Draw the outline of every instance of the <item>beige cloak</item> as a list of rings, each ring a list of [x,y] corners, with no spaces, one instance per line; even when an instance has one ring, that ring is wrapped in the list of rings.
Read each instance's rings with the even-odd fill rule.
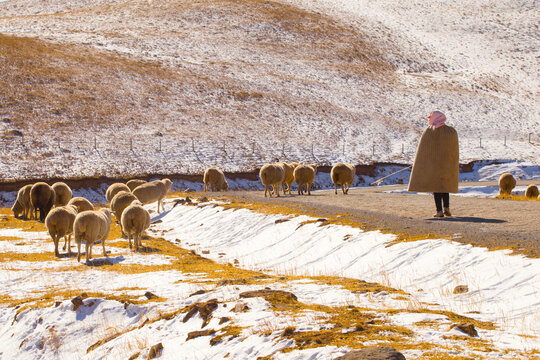
[[[408,191],[419,192],[458,193],[459,169],[459,149],[457,132],[450,126],[444,125],[437,128],[429,126],[422,135],[418,147],[409,182]]]

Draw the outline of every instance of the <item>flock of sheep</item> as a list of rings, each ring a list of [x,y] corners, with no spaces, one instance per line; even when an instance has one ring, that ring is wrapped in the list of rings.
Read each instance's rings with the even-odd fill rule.
[[[130,248],[132,248],[131,240],[133,239],[136,252],[142,246],[141,241],[142,234],[150,225],[150,216],[148,212],[142,205],[158,202],[157,211],[164,208],[162,201],[171,188],[172,183],[168,178],[149,182],[142,180],[131,180],[126,183],[115,183],[108,187],[105,196],[111,207],[95,210],[91,202],[82,197],[72,197],[72,192],[68,185],[60,181],[50,186],[43,182],[25,186],[18,191],[17,197],[12,209],[15,217],[21,216],[25,219],[33,218],[38,219],[38,211],[40,221],[44,221],[55,247],[55,256],[60,256],[58,248],[60,240],[63,236],[65,240],[63,249],[71,255],[71,235],[73,235],[78,249],[77,261],[80,261],[82,241],[85,243],[86,263],[88,264],[92,254],[92,246],[100,241],[103,248],[103,255],[106,257],[105,240],[109,236],[113,213],[121,226],[122,234],[128,238]]]
[[[259,174],[262,183],[265,187],[265,197],[275,195],[279,197],[279,189],[281,185],[283,194],[291,193],[291,187],[293,182],[297,183],[299,195],[303,195],[305,191],[309,196],[311,193],[311,188],[317,173],[317,165],[313,164],[305,165],[294,162],[289,163],[283,162],[278,162],[271,164],[266,164],[260,169]],[[355,166],[351,164],[338,163],[331,168],[331,178],[335,186],[335,192],[337,195],[337,187],[341,186],[343,194],[347,194],[350,187],[354,181],[356,170]],[[204,186],[204,190],[220,191],[228,189],[228,184],[222,171],[214,167],[206,169],[203,178]]]
[[[73,233],[78,250],[77,260],[80,261],[82,241],[85,243],[86,263],[91,259],[92,246],[101,241],[104,256],[106,256],[105,240],[109,235],[113,213],[120,225],[122,235],[128,238],[130,250],[132,238],[136,252],[141,246],[141,235],[150,225],[150,214],[143,206],[157,201],[157,213],[164,209],[163,200],[170,190],[172,182],[167,178],[148,182],[144,180],[131,180],[126,183],[115,183],[109,186],[105,196],[111,207],[95,210],[91,202],[82,197],[72,197],[72,192],[68,185],[60,181],[50,186],[46,183],[40,182],[22,187],[18,192],[16,200],[12,208],[15,217],[21,216],[25,219],[36,218],[44,222],[54,243],[55,256],[60,256],[58,248],[60,239],[64,237],[64,248],[71,255],[71,237]],[[317,166],[313,164],[305,165],[294,163],[278,162],[264,165],[260,170],[259,176],[265,188],[265,196],[279,195],[279,187],[281,186],[283,194],[291,193],[292,182],[296,182],[300,196],[306,191],[309,196],[317,171]],[[331,170],[331,178],[335,187],[335,195],[339,185],[345,195],[355,179],[355,165],[338,163]],[[215,167],[206,169],[203,177],[204,191],[220,191],[229,189],[223,172]],[[510,195],[516,184],[516,180],[509,172],[500,176],[498,183],[501,195]],[[529,185],[525,194],[527,198],[540,199],[539,191],[536,185]]]

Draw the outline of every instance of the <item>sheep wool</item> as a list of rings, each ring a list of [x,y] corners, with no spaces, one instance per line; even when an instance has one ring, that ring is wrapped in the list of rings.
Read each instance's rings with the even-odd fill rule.
[[[54,205],[56,196],[54,191],[52,187],[47,184],[43,182],[38,182],[32,186],[30,193],[31,208],[32,208],[35,214],[35,218],[37,219],[37,211],[39,210],[40,215],[39,220],[43,222],[47,215]]]
[[[528,198],[536,199],[539,195],[539,191],[538,187],[534,184],[530,184],[526,189],[525,196]]]
[[[17,219],[21,214],[25,220],[32,217],[31,203],[30,196],[32,185],[25,185],[18,191],[16,200],[14,204],[11,209]]]
[[[77,208],[73,205],[69,205],[67,206],[63,206],[57,207],[50,211],[45,220],[45,224],[54,243],[55,256],[60,257],[58,247],[60,238],[64,237],[65,241],[64,246],[65,251],[67,246],[67,253],[71,255],[71,235],[73,232],[73,226],[77,213]]]
[[[356,170],[355,165],[351,164],[338,163],[333,166],[331,170],[331,179],[335,186],[335,194],[337,194],[338,185],[340,185],[342,189],[343,194],[347,194],[350,187],[354,181]]]
[[[77,213],[80,213],[86,211],[90,211],[94,210],[94,208],[91,202],[85,198],[81,197],[73,197],[68,203],[68,205],[74,205],[77,209]]]
[[[87,265],[91,259],[92,245],[98,241],[101,241],[103,249],[103,256],[107,257],[105,246],[105,241],[109,234],[112,220],[112,214],[110,210],[105,208],[103,208],[97,211],[86,211],[77,215],[74,222],[73,230],[78,249],[78,253],[77,260],[80,261],[81,251],[81,245],[84,240],[85,243],[86,261]]]
[[[211,167],[206,169],[203,176],[204,188],[206,192],[210,189],[213,191],[223,191],[221,190],[228,191],[228,184],[226,180],[223,171],[215,167]]]
[[[141,246],[142,248],[141,238],[142,234],[150,225],[150,216],[147,210],[142,207],[140,201],[135,201],[125,209],[121,216],[121,223],[122,227],[128,238],[130,250],[132,248],[131,239],[133,238],[135,249],[137,252]]]
[[[285,179],[285,170],[281,165],[277,164],[266,164],[260,169],[259,174],[262,183],[265,187],[265,198],[268,192],[271,198],[273,191],[279,198],[279,187]],[[271,186],[273,190],[269,190]]]
[[[55,191],[56,197],[55,202],[55,206],[64,206],[68,204],[72,197],[72,191],[68,185],[63,182],[57,182],[52,185],[53,190]]]
[[[499,178],[498,182],[500,195],[509,195],[515,187],[516,185],[516,180],[512,174],[510,173],[503,173]]]
[[[132,191],[137,187],[143,184],[147,183],[147,181],[145,180],[135,179],[131,179],[133,180],[129,180],[126,184],[129,188],[131,192]]]
[[[450,126],[444,125],[437,128],[429,127],[424,131],[419,142],[409,182],[408,191],[417,192],[458,193],[459,169],[459,148],[457,132]]]
[[[114,184],[110,185],[106,191],[106,198],[109,203],[110,203],[113,198],[117,193],[121,191],[125,191],[129,192],[131,191],[129,187],[125,184],[121,183],[112,183]]]

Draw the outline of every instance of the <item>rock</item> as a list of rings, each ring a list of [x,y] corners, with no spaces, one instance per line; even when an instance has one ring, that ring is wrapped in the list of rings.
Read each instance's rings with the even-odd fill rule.
[[[209,202],[207,201],[209,201],[207,197],[205,196],[203,196],[203,197],[199,199],[199,203]]]
[[[478,337],[478,334],[473,324],[471,323],[461,323],[459,324],[453,324],[450,328],[451,331],[454,328],[470,336],[471,337]]]
[[[159,344],[154,345],[151,347],[147,357],[147,360],[153,359],[159,356],[161,353],[163,349],[163,347],[162,343],[157,343]]]
[[[249,310],[249,307],[244,303],[237,303],[233,309],[232,311],[237,312],[241,312]]]
[[[62,302],[60,301],[56,301],[55,303],[55,307],[56,307],[60,306]]]
[[[390,347],[368,347],[361,349],[352,351],[342,356],[335,359],[336,360],[404,360],[406,359],[403,354]]]
[[[199,303],[193,304],[191,308],[185,316],[184,315],[183,322],[185,323],[194,315],[198,312],[203,320],[202,327],[205,327],[209,321],[211,317],[212,312],[218,307],[217,299],[212,299],[204,303]]]
[[[134,360],[138,358],[140,354],[140,350],[139,352],[137,352],[130,356],[132,357],[128,358],[128,360]]]
[[[221,281],[216,285],[220,286],[231,285],[237,285],[235,284],[242,285],[247,284],[247,283],[246,279],[226,279]]]
[[[80,296],[76,296],[76,297],[71,300],[71,301],[73,304],[73,311],[76,311],[80,306],[84,305],[83,300],[84,299]]]
[[[202,254],[210,254],[210,251],[208,250],[204,250],[203,249]]]
[[[291,220],[287,218],[281,218],[283,219],[279,219],[275,220],[275,224],[283,223]]]
[[[230,319],[229,317],[222,317],[221,319],[220,317],[219,325],[220,325],[231,320]]]
[[[266,289],[262,290],[247,291],[239,294],[240,298],[262,297],[268,301],[272,299],[277,299],[297,302],[297,297],[293,293],[285,291],[279,290],[269,290]]]
[[[199,290],[195,292],[188,296],[191,297],[197,295],[205,294],[206,292],[207,291],[200,289],[202,290]]]
[[[467,293],[469,290],[467,285],[459,285],[455,287],[453,291],[453,294],[458,294]]]
[[[148,291],[143,295],[146,297],[148,298],[146,299],[154,299],[158,298],[158,296]]]
[[[204,330],[189,332],[187,337],[186,341],[199,337],[204,336],[210,336],[215,334],[215,330],[211,329],[207,329],[209,330]]]

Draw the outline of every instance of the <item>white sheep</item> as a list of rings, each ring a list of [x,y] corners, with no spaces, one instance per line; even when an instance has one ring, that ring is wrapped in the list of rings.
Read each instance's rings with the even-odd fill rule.
[[[73,197],[68,203],[68,205],[74,205],[77,209],[77,213],[80,213],[86,211],[90,211],[94,210],[94,208],[91,202],[85,198],[81,197]]]
[[[124,231],[128,237],[130,250],[132,248],[131,241],[132,237],[135,246],[135,250],[138,251],[140,246],[142,248],[141,238],[142,234],[150,225],[150,214],[142,205],[137,199],[132,204],[125,208],[121,216],[121,225]]]
[[[133,193],[124,191],[119,191],[113,198],[110,203],[110,207],[114,214],[117,220],[120,224],[121,230],[123,236],[125,234],[121,222],[121,217],[123,212],[133,201],[137,201],[137,197]]]
[[[516,184],[516,180],[512,174],[510,173],[503,173],[500,177],[498,183],[500,191],[500,195],[510,195],[513,189],[515,188]]]
[[[125,191],[129,192],[131,191],[129,187],[126,184],[122,183],[114,183],[108,187],[106,191],[106,199],[109,203],[115,195],[120,191]]]
[[[107,257],[105,246],[105,241],[109,234],[112,220],[112,213],[108,208],[103,208],[96,211],[86,211],[78,214],[76,217],[73,225],[75,241],[78,247],[78,253],[77,260],[80,261],[81,249],[81,245],[84,240],[85,243],[86,261],[87,265],[92,257],[91,253],[93,244],[98,241],[102,241],[103,252],[103,256]]]
[[[317,171],[317,167],[314,163],[310,165],[299,165],[295,168],[294,173],[295,182],[297,183],[298,187],[298,194],[303,196],[304,191],[303,187],[305,186],[309,196],[310,194],[311,186],[315,179]]]
[[[57,182],[52,185],[53,190],[54,190],[56,195],[55,202],[55,206],[64,206],[68,204],[72,197],[72,191],[68,185],[63,182]]]
[[[129,180],[126,184],[129,188],[131,192],[132,191],[137,187],[143,184],[147,183],[147,181],[145,180],[135,179],[131,179],[133,180]]]
[[[287,192],[291,195],[291,188],[292,184],[294,181],[294,169],[299,165],[295,162],[288,163],[282,162],[278,162],[277,164],[282,166],[285,172],[284,179],[281,185],[282,186],[282,190],[285,195]],[[287,185],[287,188],[285,188],[285,185]]]
[[[275,164],[266,164],[260,169],[259,176],[263,185],[265,186],[265,198],[268,192],[271,198],[272,194],[272,190],[269,188],[271,187],[278,198],[279,196],[279,187],[283,182],[285,178],[285,171],[282,165]]]
[[[170,190],[172,183],[169,179],[166,178],[161,180],[156,180],[139,186],[133,190],[133,193],[142,204],[149,204],[158,201],[157,212],[160,213],[160,206],[164,210],[163,200]]]
[[[228,191],[228,183],[223,172],[219,169],[214,167],[210,167],[205,170],[203,178],[204,186],[204,191],[208,191],[210,186],[211,191],[223,191],[221,190]]]
[[[354,180],[356,172],[355,165],[351,164],[338,163],[333,166],[331,170],[331,179],[335,186],[335,194],[337,194],[337,188],[340,184],[342,189],[343,194],[348,194],[348,191]]]
[[[16,218],[21,214],[25,220],[32,217],[32,208],[31,203],[30,196],[32,185],[25,185],[18,191],[16,200],[14,204],[11,209],[14,214]]]
[[[73,232],[73,227],[75,219],[77,215],[77,208],[73,205],[63,206],[57,207],[51,210],[45,219],[45,224],[54,243],[55,256],[59,257],[58,245],[61,237],[64,237],[65,241],[63,250],[66,250],[66,244],[67,246],[67,253],[71,255],[71,235]]]

